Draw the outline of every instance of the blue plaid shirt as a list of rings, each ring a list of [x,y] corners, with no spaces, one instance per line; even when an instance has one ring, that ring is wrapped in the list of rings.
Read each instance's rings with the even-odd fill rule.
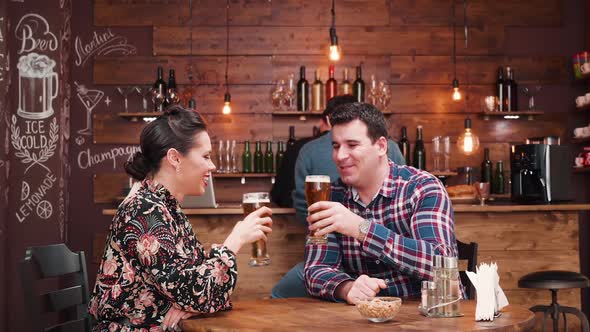
[[[308,293],[313,296],[335,301],[335,290],[343,281],[354,280],[363,274],[376,278],[384,279],[388,287],[380,291],[379,296],[398,296],[405,297],[419,294],[421,280],[433,280],[432,265],[434,253],[457,257],[458,253],[454,230],[453,209],[447,193],[440,181],[430,173],[407,166],[401,166],[389,161],[390,172],[373,200],[366,206],[360,201],[358,193],[352,188],[342,184],[332,187],[332,200],[340,202],[354,213],[370,221],[370,227],[364,241],[360,242],[355,238],[336,233],[329,234],[327,244],[306,244],[305,281]]]

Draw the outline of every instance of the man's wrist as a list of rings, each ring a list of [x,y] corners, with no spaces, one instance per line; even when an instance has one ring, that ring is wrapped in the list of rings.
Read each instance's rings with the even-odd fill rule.
[[[342,282],[340,285],[338,285],[334,293],[335,297],[338,299],[348,302],[348,294],[353,285],[354,281],[350,280]]]

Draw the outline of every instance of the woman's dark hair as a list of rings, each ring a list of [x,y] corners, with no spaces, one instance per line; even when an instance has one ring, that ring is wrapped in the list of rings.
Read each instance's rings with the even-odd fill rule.
[[[195,134],[206,131],[206,124],[203,119],[197,112],[188,110],[178,105],[173,105],[166,109],[163,114],[153,121],[145,126],[140,137],[140,147],[141,151],[136,153],[131,160],[126,162],[125,167],[126,172],[134,178],[138,180],[143,180],[149,174],[153,174],[159,170],[162,158],[166,155],[169,149],[174,148],[185,156],[193,146],[193,141]]]
[[[382,136],[386,138],[388,137],[386,121],[384,115],[376,107],[371,104],[365,103],[349,103],[338,106],[330,117],[332,127],[341,124],[346,124],[358,119],[364,123],[367,127],[368,136],[373,144],[374,142]]]

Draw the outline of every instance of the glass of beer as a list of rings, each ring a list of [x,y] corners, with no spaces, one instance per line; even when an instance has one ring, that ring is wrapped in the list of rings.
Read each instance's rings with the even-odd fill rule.
[[[264,206],[270,207],[270,198],[268,192],[259,192],[255,193],[247,193],[243,194],[242,206],[243,208],[244,217]],[[268,253],[266,241],[262,239],[252,243],[252,248],[251,257],[249,263],[250,266],[264,266],[270,264],[270,257]],[[265,217],[269,215],[264,214],[260,217]]]
[[[330,181],[330,177],[325,175],[310,175],[306,176],[305,187],[305,194],[308,207],[317,202],[322,201],[329,201],[331,188]],[[315,236],[314,232],[310,232],[308,243],[319,244],[323,244],[327,243],[327,234],[323,236]]]

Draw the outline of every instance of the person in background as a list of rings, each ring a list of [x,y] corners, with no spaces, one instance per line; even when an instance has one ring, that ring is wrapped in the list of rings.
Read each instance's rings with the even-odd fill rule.
[[[326,134],[329,130],[323,116],[319,121],[319,136],[312,136],[299,139],[294,142],[293,146],[287,146],[281,165],[276,165],[277,169],[277,173],[275,178],[275,182],[270,190],[271,201],[281,207],[293,207],[292,192],[295,186],[294,176],[295,164],[301,149],[305,144],[313,140]]]
[[[327,244],[306,244],[305,282],[309,295],[331,301],[344,301],[350,304],[377,296],[393,296],[406,297],[420,294],[421,280],[433,280],[432,262],[435,254],[457,257],[458,253],[454,230],[453,209],[449,198],[441,182],[428,172],[406,166],[398,165],[387,157],[386,121],[382,113],[373,106],[364,102],[340,106],[330,119],[333,126],[332,133],[333,159],[340,175],[339,183],[332,187],[331,200],[318,202],[308,207],[309,229],[319,236],[327,234]]]
[[[222,245],[214,244],[208,254],[196,237],[191,224],[181,209],[180,203],[186,195],[204,195],[208,178],[215,167],[211,160],[211,142],[204,122],[199,114],[176,105],[170,108],[143,129],[140,140],[141,152],[136,153],[133,159],[125,165],[126,172],[141,182],[120,205],[111,225],[104,252],[89,305],[89,312],[95,319],[94,331],[147,331],[176,330],[178,322],[195,314],[216,312],[231,309],[230,295],[236,286],[237,276],[236,255],[242,246],[266,237],[271,231],[271,217],[260,217],[273,213],[268,207],[259,208],[237,223]]]
[[[332,159],[332,149],[331,116],[335,113],[339,106],[356,102],[356,98],[350,95],[342,95],[330,99],[322,115],[323,128],[326,128],[326,132],[320,137],[304,145],[299,154],[295,168],[295,190],[293,193],[293,199],[297,220],[307,225],[307,203],[305,197],[305,179],[307,175],[329,175],[332,182],[336,182],[339,176],[337,168]],[[301,262],[296,265],[273,287],[271,295],[274,298],[298,297],[307,296],[307,292],[305,288],[303,272],[305,263]],[[396,164],[405,165],[405,161],[397,144],[391,140],[388,140],[388,155]]]

